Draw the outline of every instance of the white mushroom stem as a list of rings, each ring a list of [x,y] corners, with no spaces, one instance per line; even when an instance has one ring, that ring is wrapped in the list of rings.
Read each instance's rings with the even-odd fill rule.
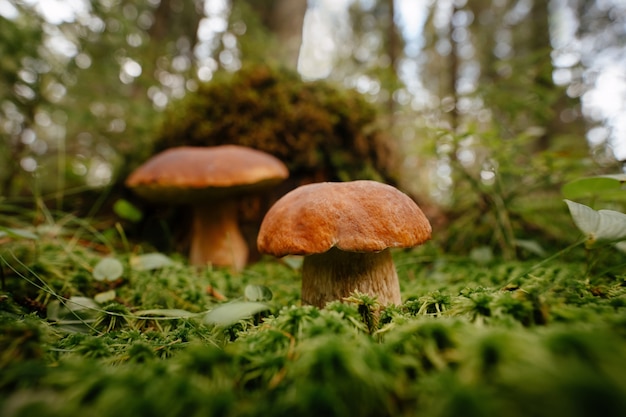
[[[230,266],[237,271],[243,269],[247,262],[248,256],[248,246],[239,228],[238,221],[238,208],[235,200],[226,200],[209,203],[193,205],[190,256],[190,263],[199,266],[210,264],[218,266]]]
[[[323,308],[329,301],[340,300],[356,291],[377,297],[380,305],[401,304],[401,298],[398,277],[389,248],[379,252],[364,253],[343,251],[333,247],[329,251],[319,254],[308,255],[304,258],[302,270],[302,303]]]

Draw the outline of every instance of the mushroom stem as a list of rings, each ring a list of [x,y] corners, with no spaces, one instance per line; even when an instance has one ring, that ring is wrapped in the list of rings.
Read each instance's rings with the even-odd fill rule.
[[[330,301],[340,300],[356,291],[378,297],[380,305],[401,304],[401,298],[398,277],[389,248],[379,252],[371,252],[367,253],[343,251],[333,247],[327,252],[305,256],[302,269],[302,303],[322,308]]]
[[[211,203],[197,204],[192,207],[192,227],[191,234],[190,261],[191,265],[204,266],[210,263],[219,266],[230,266],[237,271],[243,269],[246,264],[248,256],[248,246],[238,226],[237,204],[235,200],[225,200]]]

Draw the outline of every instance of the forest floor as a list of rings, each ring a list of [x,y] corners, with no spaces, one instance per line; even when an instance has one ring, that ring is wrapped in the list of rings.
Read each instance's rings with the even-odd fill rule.
[[[393,252],[402,288],[403,304],[380,310],[374,298],[359,294],[321,309],[300,305],[300,260],[264,258],[237,274],[224,269],[192,268],[179,256],[145,252],[122,239],[118,245],[82,224],[71,233],[49,229],[35,235],[21,230],[3,231],[0,253],[2,284],[0,295],[0,411],[1,416],[228,416],[388,416],[416,415],[439,416],[626,416],[626,274],[589,261],[585,256],[556,257],[550,260],[503,261],[441,255],[431,246]]]

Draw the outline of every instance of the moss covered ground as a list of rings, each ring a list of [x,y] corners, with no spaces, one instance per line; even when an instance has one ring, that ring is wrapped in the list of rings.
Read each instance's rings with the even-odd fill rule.
[[[3,232],[0,252],[3,275],[0,296],[0,414],[4,416],[308,416],[626,416],[626,273],[617,267],[621,256],[610,247],[605,257],[591,259],[582,247],[546,262],[536,259],[506,262],[440,254],[434,245],[394,252],[404,303],[378,312],[376,299],[359,294],[319,309],[300,305],[299,260],[265,258],[236,274],[222,269],[190,268],[182,257],[157,255],[125,241],[121,233],[101,234],[72,218],[61,226],[40,227],[32,234],[16,229]],[[123,267],[117,274],[111,266],[103,258]]]

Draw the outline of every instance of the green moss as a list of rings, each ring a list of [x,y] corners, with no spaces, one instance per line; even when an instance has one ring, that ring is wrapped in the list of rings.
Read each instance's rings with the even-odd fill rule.
[[[356,92],[336,87],[325,81],[303,81],[297,73],[264,65],[246,66],[236,73],[219,73],[211,82],[201,83],[197,91],[188,94],[182,101],[173,103],[165,114],[161,130],[155,142],[155,151],[181,145],[208,146],[232,143],[252,147],[275,155],[286,163],[293,176],[310,180],[385,179],[390,180],[394,178],[390,139],[377,127],[377,109]]]
[[[5,261],[5,289],[0,295],[0,414],[8,416],[37,415],[44,417],[92,415],[121,417],[143,415],[170,416],[285,416],[289,415],[368,416],[424,415],[438,417],[463,415],[550,416],[620,416],[626,414],[626,311],[624,277],[607,274],[588,274],[584,263],[551,261],[540,267],[529,263],[494,260],[489,267],[471,260],[440,256],[436,262],[424,255],[430,248],[394,252],[405,302],[377,313],[376,299],[355,293],[347,303],[333,302],[323,309],[299,305],[299,271],[274,260],[264,260],[237,274],[217,269],[200,270],[172,257],[172,263],[154,270],[125,269],[124,278],[107,287],[92,278],[88,267],[107,255],[116,257],[127,267],[131,256],[99,253],[88,247],[72,252],[68,242],[43,236],[27,262],[40,264],[36,269],[25,264],[15,271]],[[232,325],[218,326],[204,322],[202,313],[232,301],[244,302],[246,285],[267,286],[273,293],[266,313],[240,319]],[[93,312],[94,320],[73,326],[46,318],[45,305],[72,297],[94,297],[103,290],[116,292]]]

